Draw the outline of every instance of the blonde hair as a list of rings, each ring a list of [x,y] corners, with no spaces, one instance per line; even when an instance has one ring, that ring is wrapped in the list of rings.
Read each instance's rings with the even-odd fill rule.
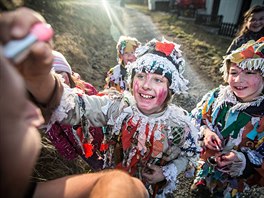
[[[140,46],[141,44],[136,38],[127,36],[120,36],[120,37],[116,46],[118,62],[121,64],[122,61],[120,57],[126,52],[134,52],[136,48]]]

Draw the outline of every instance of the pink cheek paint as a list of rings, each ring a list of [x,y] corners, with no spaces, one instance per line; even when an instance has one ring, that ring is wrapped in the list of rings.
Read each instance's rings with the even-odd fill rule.
[[[25,37],[19,40],[12,40],[7,43],[4,47],[4,56],[9,59],[16,63],[21,62],[22,60],[22,58],[21,58],[25,51],[29,49],[35,42],[40,41],[48,41],[52,38],[53,34],[53,30],[49,24],[40,23],[36,23],[32,28],[29,34]]]
[[[157,104],[162,105],[163,105],[164,102],[167,96],[168,92],[167,90],[163,89],[159,92],[158,91],[157,98]]]
[[[137,80],[134,80],[133,85],[133,91],[134,95],[136,93],[138,93],[139,88],[139,84]]]

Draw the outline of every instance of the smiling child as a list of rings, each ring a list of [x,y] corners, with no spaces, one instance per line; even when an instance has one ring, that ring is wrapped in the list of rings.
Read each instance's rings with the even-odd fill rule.
[[[202,197],[204,193],[211,194],[215,197],[234,197],[238,196],[244,191],[255,185],[264,186],[264,164],[263,160],[264,156],[264,68],[264,37],[255,42],[253,39],[224,58],[224,64],[222,68],[224,80],[229,84],[226,86],[221,86],[207,94],[192,112],[193,117],[198,127],[200,127],[200,134],[201,142],[204,147],[204,151],[201,155],[201,164],[197,172],[196,178],[191,190]]]

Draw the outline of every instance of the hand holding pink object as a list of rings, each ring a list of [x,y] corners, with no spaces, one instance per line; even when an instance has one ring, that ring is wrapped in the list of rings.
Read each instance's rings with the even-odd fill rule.
[[[22,61],[27,53],[28,53],[29,49],[35,42],[40,41],[44,41],[44,42],[48,41],[52,38],[53,34],[53,30],[49,24],[40,23],[36,23],[32,28],[29,34],[25,37],[19,40],[12,40],[7,43],[4,47],[4,56],[7,58],[12,60],[13,62],[18,63]]]

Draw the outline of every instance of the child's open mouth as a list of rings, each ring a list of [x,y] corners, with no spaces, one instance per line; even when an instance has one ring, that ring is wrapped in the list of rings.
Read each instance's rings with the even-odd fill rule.
[[[156,97],[148,95],[143,94],[139,94],[142,98],[147,99],[152,99]]]
[[[236,86],[235,89],[239,90],[243,90],[247,88],[248,87]]]

